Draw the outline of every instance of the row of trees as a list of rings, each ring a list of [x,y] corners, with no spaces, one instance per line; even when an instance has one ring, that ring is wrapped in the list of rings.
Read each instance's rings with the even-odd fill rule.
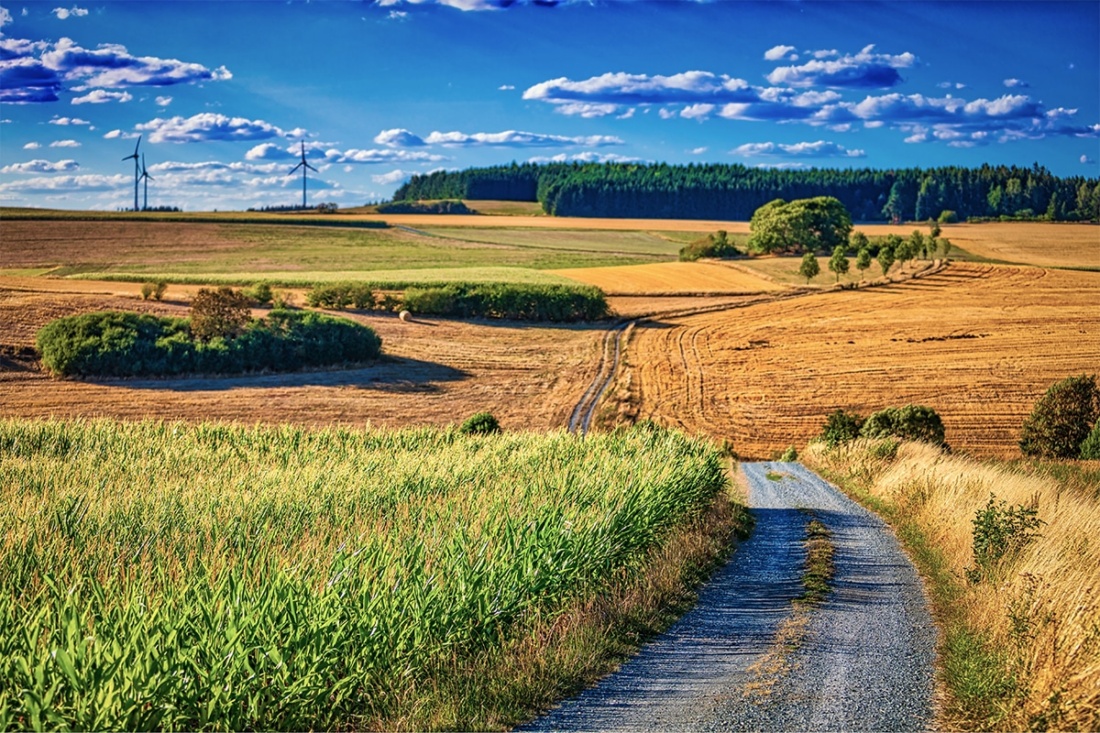
[[[1081,177],[1058,178],[1043,167],[992,166],[886,170],[851,169],[776,170],[724,164],[684,165],[617,163],[586,163],[515,164],[417,175],[395,192],[393,200],[462,199],[539,201],[547,213],[562,216],[578,216],[747,220],[757,209],[778,197],[787,200],[829,196],[838,199],[857,221],[923,221],[949,210],[962,220],[975,217],[1041,218],[1055,221],[1100,220],[1100,180]]]

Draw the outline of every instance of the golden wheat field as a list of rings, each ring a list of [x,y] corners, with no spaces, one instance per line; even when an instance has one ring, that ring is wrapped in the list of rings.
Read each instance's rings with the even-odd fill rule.
[[[782,289],[779,285],[751,271],[715,262],[669,262],[649,264],[608,267],[576,268],[550,271],[555,274],[598,287],[609,295],[642,295],[739,294],[763,292]]]
[[[664,423],[729,439],[742,456],[766,457],[790,444],[802,445],[818,433],[828,412],[842,408],[866,414],[890,405],[922,404],[935,408],[944,420],[949,444],[978,455],[1015,456],[1020,426],[1036,400],[1051,383],[1068,375],[1097,371],[1100,360],[1100,273],[957,263],[934,275],[884,287],[835,291],[732,310],[639,324],[632,334],[614,395],[633,404],[619,408]]]

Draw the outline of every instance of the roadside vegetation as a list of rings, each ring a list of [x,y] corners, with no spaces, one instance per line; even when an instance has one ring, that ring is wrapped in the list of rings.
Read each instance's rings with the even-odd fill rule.
[[[727,496],[727,466],[716,446],[664,430],[633,430],[579,440],[568,434],[461,433],[457,428],[376,431],[146,422],[3,420],[0,424],[0,720],[2,728],[149,729],[498,729],[521,722],[555,699],[584,685],[665,622],[749,520]]]
[[[802,454],[804,462],[889,519],[923,573],[943,632],[940,675],[949,692],[943,724],[948,728],[967,730],[1095,730],[1100,723],[1100,617],[1100,543],[1100,499],[1094,482],[1096,470],[1070,464],[1037,468],[1028,463],[979,462],[964,456],[951,456],[930,443],[861,438],[830,445],[824,441],[812,443]]]

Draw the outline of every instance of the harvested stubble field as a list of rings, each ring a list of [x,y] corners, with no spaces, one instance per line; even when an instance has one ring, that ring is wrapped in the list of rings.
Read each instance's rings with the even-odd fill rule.
[[[1100,275],[1084,272],[956,263],[938,274],[886,287],[831,292],[733,310],[641,324],[632,334],[615,394],[628,395],[638,416],[731,440],[735,450],[744,456],[767,457],[789,444],[802,445],[819,432],[827,414],[839,407],[867,414],[886,406],[913,403],[934,407],[944,420],[952,446],[979,455],[1016,456],[1020,426],[1036,400],[1051,383],[1068,375],[1096,371],[1100,356]]]
[[[781,286],[750,271],[713,262],[668,262],[641,265],[554,270],[555,274],[598,287],[609,295],[636,295],[744,294],[780,290]]]
[[[370,326],[382,337],[385,357],[380,363],[361,369],[219,378],[78,381],[54,379],[41,372],[28,354],[38,328],[63,315],[109,309],[136,310],[174,316],[187,316],[187,301],[157,303],[123,295],[35,292],[4,289],[0,282],[0,407],[0,417],[76,417],[105,416],[128,419],[215,419],[242,422],[394,426],[453,424],[478,411],[490,410],[507,429],[549,429],[565,425],[572,408],[595,376],[602,334],[598,327],[537,327],[423,319],[408,323],[390,315],[348,313],[347,317]],[[168,298],[177,298],[176,286],[169,287]]]

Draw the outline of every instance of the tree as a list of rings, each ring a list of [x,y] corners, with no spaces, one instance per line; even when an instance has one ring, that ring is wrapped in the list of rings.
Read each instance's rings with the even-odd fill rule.
[[[870,243],[866,234],[861,231],[853,230],[850,235],[848,243],[850,249],[857,252],[868,247]]]
[[[952,244],[950,240],[945,238],[941,240],[942,244],[944,253],[944,257],[946,260],[952,248]]]
[[[861,436],[869,438],[880,438],[891,437],[929,443],[940,446],[946,446],[944,426],[941,419],[934,409],[918,405],[908,405],[901,408],[887,408],[872,414],[863,424],[860,430]]]
[[[839,282],[839,278],[841,274],[846,274],[849,270],[849,261],[846,254],[846,248],[842,245],[837,245],[834,249],[828,264],[829,269],[836,275],[836,282]]]
[[[206,341],[217,337],[232,338],[243,332],[244,328],[251,320],[251,300],[239,291],[224,286],[214,290],[201,288],[191,302],[191,311],[190,326],[193,337],[199,340]]]
[[[864,423],[864,418],[857,413],[848,413],[839,408],[828,416],[820,437],[829,447],[835,447],[843,443],[849,442],[857,438]]]
[[[1045,393],[1036,403],[1032,412],[1023,425],[1020,447],[1024,455],[1045,458],[1075,458],[1079,456],[1082,444],[1088,436],[1092,427],[1100,417],[1100,390],[1097,386],[1095,375],[1082,375],[1061,380],[1050,386]]]
[[[914,230],[910,236],[907,243],[907,249],[914,259],[919,252],[922,259],[927,259],[927,244],[925,238],[919,230]]]
[[[806,252],[802,259],[799,270],[799,274],[807,279],[807,284],[820,273],[820,267],[815,255],[811,252]]]
[[[911,246],[909,241],[902,240],[897,243],[894,249],[894,257],[900,267],[904,268],[905,264],[906,263],[914,258],[914,254],[911,250]]]
[[[894,262],[895,262],[894,247],[887,242],[880,247],[877,259],[884,276],[885,276]]]
[[[864,271],[870,267],[872,259],[869,248],[864,247],[858,251],[856,263],[856,268],[861,272],[861,282],[864,278]]]
[[[770,253],[780,251],[813,251],[819,249],[831,249],[837,245],[847,243],[852,228],[850,215],[841,202],[833,197],[822,196],[809,199],[800,199],[787,202],[780,199],[774,200],[757,209],[751,218],[749,246],[753,252]]]

